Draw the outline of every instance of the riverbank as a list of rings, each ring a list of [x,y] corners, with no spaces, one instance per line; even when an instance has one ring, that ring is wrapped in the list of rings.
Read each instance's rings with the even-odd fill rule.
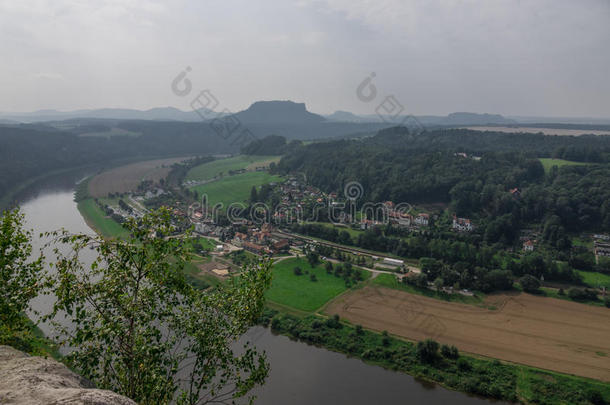
[[[610,401],[610,384],[599,381],[541,370],[530,367],[470,356],[447,354],[442,350],[435,352],[424,360],[418,354],[417,344],[385,334],[381,334],[341,321],[337,318],[327,318],[317,315],[299,317],[274,310],[267,309],[260,322],[270,327],[275,332],[303,342],[359,358],[368,363],[404,373],[433,382],[450,389],[495,399],[513,402],[556,404],[604,403],[595,401],[602,397],[606,402]]]
[[[4,195],[0,199],[0,210],[10,208],[17,198],[20,193],[35,185],[36,183],[45,181],[47,179],[76,171],[84,171],[88,169],[92,169],[96,166],[87,165],[87,166],[76,167],[74,168],[60,169],[43,174],[29,179],[11,189]]]
[[[270,327],[275,332],[306,343],[322,347],[360,359],[367,363],[400,372],[438,384],[448,389],[505,401],[528,403],[564,404],[567,398],[569,403],[594,403],[589,400],[599,395],[610,404],[610,384],[600,381],[543,370],[518,364],[461,354],[458,358],[446,358],[439,354],[433,363],[422,363],[417,355],[416,343],[404,339],[357,327],[344,320],[334,324],[325,315],[294,311],[270,303],[261,323]],[[92,199],[79,202],[79,212],[86,218],[88,224],[102,233],[99,223],[100,214],[80,208],[83,202],[90,201],[95,205]],[[108,232],[114,235],[118,234],[117,230]]]
[[[600,381],[557,373],[523,365],[463,354],[454,359],[436,353],[432,362],[422,362],[417,353],[417,343],[406,339],[356,327],[345,321],[336,322],[322,314],[314,313],[317,308],[337,295],[338,289],[311,295],[312,302],[300,300],[299,312],[270,303],[275,310],[268,309],[261,323],[270,325],[274,331],[288,337],[361,359],[365,362],[400,372],[438,384],[448,389],[510,402],[561,404],[569,397],[569,403],[583,403],[600,396],[610,403],[610,385]],[[118,236],[122,230],[110,225],[120,226],[104,213],[90,197],[79,201],[79,210],[90,226],[106,237]],[[322,287],[327,274],[322,268],[318,269],[315,281],[310,280],[313,271],[303,263],[298,263],[300,268],[311,272],[307,276],[293,277],[292,266],[287,262],[290,277],[298,279],[309,286]],[[294,304],[294,297],[276,294],[271,297],[283,304]],[[339,281],[336,287],[342,287],[342,280],[329,276],[330,281]],[[78,189],[86,189],[86,183]]]

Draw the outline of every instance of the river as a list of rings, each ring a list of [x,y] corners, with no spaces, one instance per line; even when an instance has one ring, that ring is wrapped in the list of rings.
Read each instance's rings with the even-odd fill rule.
[[[320,348],[293,341],[284,336],[273,335],[267,328],[253,327],[245,337],[259,348],[266,351],[271,365],[271,370],[267,382],[263,387],[256,390],[256,404],[327,405],[346,404],[361,405],[384,404],[420,404],[465,405],[488,404],[495,402],[444,389],[434,384],[421,382],[406,374],[389,371],[377,366],[368,365],[360,360]],[[64,228],[72,232],[92,232],[81,216],[73,199],[74,177],[61,176],[37,184],[22,194],[21,207],[26,216],[27,228],[34,228],[34,234]],[[51,301],[51,297],[43,297],[32,302],[35,309],[44,313],[48,312]],[[37,237],[34,243],[36,249],[44,244]],[[84,261],[94,252],[85,252]],[[40,328],[46,333],[51,332],[44,325]]]

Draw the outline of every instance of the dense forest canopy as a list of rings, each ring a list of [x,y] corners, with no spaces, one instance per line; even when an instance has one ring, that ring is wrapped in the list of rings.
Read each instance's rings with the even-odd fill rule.
[[[397,127],[380,131],[376,136],[369,138],[316,143],[295,149],[282,158],[276,169],[282,173],[302,173],[314,185],[326,191],[342,191],[343,186],[350,181],[361,182],[364,192],[363,201],[376,202],[390,200],[395,202],[422,203],[446,203],[459,215],[496,221],[510,222],[515,227],[535,222],[554,223],[569,231],[610,229],[610,136],[551,136],[539,134],[513,134],[471,131],[464,129],[431,131],[413,135],[407,128]],[[580,166],[553,167],[546,175],[539,157],[552,157],[588,163]],[[519,194],[510,193],[517,188]]]
[[[14,124],[0,125],[0,198],[17,186],[29,179],[55,170],[73,168],[85,165],[108,164],[115,160],[156,158],[160,157],[204,155],[239,153],[240,149],[252,141],[264,138],[270,134],[279,134],[291,139],[304,139],[339,136],[376,130],[387,124],[327,123],[249,123],[231,120],[228,116],[205,122],[202,115],[202,121],[198,122],[104,119],[93,119],[87,118],[27,124]],[[282,136],[271,136],[260,150],[274,148],[269,154],[282,154],[301,144],[297,141],[286,142]],[[251,149],[247,153],[257,153]]]
[[[46,127],[26,125],[20,127],[0,126],[0,197],[16,186],[26,180],[55,170],[72,168],[87,165],[106,164],[119,159],[130,159],[172,156],[190,156],[198,154],[233,153],[239,151],[239,145],[234,145],[212,132],[207,125],[202,124],[184,123],[167,127],[159,123],[144,124],[140,123],[137,128],[142,131],[143,135],[137,136],[80,136]],[[126,127],[132,128],[125,122]]]

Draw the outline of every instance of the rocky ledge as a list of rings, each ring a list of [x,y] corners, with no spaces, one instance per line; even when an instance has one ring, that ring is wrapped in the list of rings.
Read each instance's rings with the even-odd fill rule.
[[[52,359],[32,356],[26,354],[8,346],[0,346],[0,405],[11,404],[27,405],[31,404],[74,405],[135,405],[134,401],[110,391],[97,389],[88,381],[71,371],[64,365]]]

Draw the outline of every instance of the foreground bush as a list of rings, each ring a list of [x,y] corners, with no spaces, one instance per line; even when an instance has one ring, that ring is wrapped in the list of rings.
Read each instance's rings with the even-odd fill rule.
[[[237,355],[231,346],[258,320],[263,308],[264,292],[270,283],[270,262],[265,261],[244,268],[239,277],[214,289],[201,290],[193,287],[185,279],[183,269],[189,257],[189,248],[181,238],[163,238],[173,232],[168,211],[162,210],[148,215],[138,222],[130,219],[125,224],[130,236],[123,240],[106,240],[100,237],[82,234],[53,233],[57,243],[68,244],[72,249],[68,254],[56,249],[57,261],[53,292],[57,298],[51,317],[67,315],[72,322],[71,326],[55,322],[62,344],[73,349],[66,359],[73,368],[100,388],[112,390],[144,404],[184,404],[223,403],[247,396],[251,389],[265,381],[269,367],[264,353],[259,353],[248,343]],[[88,266],[79,261],[79,253],[85,249],[95,251],[98,257]]]

